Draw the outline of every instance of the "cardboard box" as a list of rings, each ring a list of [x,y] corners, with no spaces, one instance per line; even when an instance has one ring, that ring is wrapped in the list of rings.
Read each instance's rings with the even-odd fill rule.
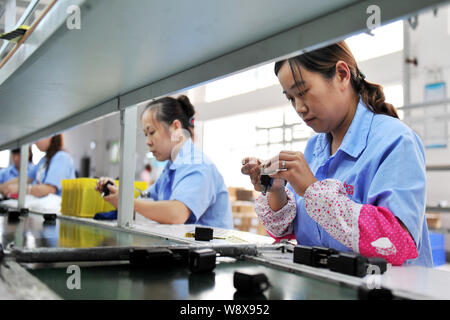
[[[440,213],[426,213],[426,217],[428,228],[433,229],[439,229],[441,228],[441,224]]]
[[[234,229],[246,232],[249,232],[261,235],[267,236],[267,234],[259,219],[254,211],[252,212],[237,212],[233,211],[233,215]]]
[[[242,189],[238,189],[237,191],[236,189],[236,200],[239,201],[239,200],[244,201],[254,201],[253,195],[253,191],[251,190]]]

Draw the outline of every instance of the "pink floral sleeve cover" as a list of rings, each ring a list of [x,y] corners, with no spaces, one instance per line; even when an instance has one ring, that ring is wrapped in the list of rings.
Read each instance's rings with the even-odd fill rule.
[[[334,238],[354,251],[368,257],[381,257],[393,265],[401,265],[408,259],[417,258],[418,254],[415,243],[409,234],[400,224],[397,219],[388,209],[367,204],[363,205],[354,202],[347,197],[346,189],[340,181],[333,179],[328,179],[316,182],[307,188],[304,195],[306,212]],[[296,211],[294,199],[290,190],[286,189],[289,199],[285,207],[274,213],[268,204],[267,197],[262,196],[257,199],[255,209],[263,224],[271,236],[277,239],[292,238],[292,222],[295,217]]]
[[[278,211],[274,211],[269,205],[267,195],[260,195],[255,202],[255,211],[269,235],[277,240],[286,239],[295,239],[295,235],[293,233],[293,227],[292,222],[296,215],[296,204],[294,195],[287,187],[285,189],[288,200],[286,205]]]

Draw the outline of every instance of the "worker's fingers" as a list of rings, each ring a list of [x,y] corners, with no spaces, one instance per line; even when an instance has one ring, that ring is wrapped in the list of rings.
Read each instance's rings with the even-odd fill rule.
[[[97,181],[96,190],[98,191],[102,191],[103,188],[106,183],[110,182],[114,185],[115,185],[114,180],[108,177],[100,177]]]
[[[251,164],[261,164],[262,161],[259,159],[255,157],[245,157],[242,161],[242,165]]]
[[[243,165],[241,169],[241,173],[245,174],[246,175],[250,175],[256,172],[259,172],[260,170],[260,164],[255,164],[251,163],[253,164],[247,164]]]

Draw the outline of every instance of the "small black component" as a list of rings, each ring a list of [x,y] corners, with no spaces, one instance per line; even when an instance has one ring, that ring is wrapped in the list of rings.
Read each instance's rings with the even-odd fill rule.
[[[261,175],[260,178],[260,182],[263,188],[263,192],[262,190],[263,195],[264,195],[269,191],[271,187],[273,182],[273,178],[272,178],[268,175]]]
[[[20,213],[23,215],[25,215],[29,213],[29,209],[27,208],[20,208]]]
[[[18,210],[10,210],[8,213],[8,221],[18,221],[20,218],[20,211]]]
[[[111,193],[110,192],[107,186],[110,185],[114,185],[111,181],[107,181],[104,185],[102,189],[102,197],[107,196]]]
[[[43,225],[46,226],[55,226],[56,224],[56,220],[44,220]]]
[[[296,245],[294,248],[293,258],[293,262],[310,266],[314,265],[313,264],[313,254],[312,247],[301,245]]]
[[[4,206],[0,206],[0,214],[3,214],[8,213],[9,209],[8,208]]]
[[[216,251],[212,249],[197,249],[199,250],[194,250],[190,252],[189,257],[189,267],[190,271],[194,273],[203,272],[208,272],[213,270],[216,266]]]
[[[234,273],[233,282],[234,286],[238,292],[248,294],[259,294],[266,290],[270,285],[268,279],[266,275],[262,273],[256,274],[248,274],[236,271]]]
[[[209,241],[213,239],[213,230],[212,228],[200,227],[196,227],[195,230],[195,240],[200,241]]]
[[[52,214],[48,213],[43,215],[45,221],[55,221],[57,217],[57,215],[56,214]]]
[[[387,262],[385,259],[378,257],[371,257],[367,259],[366,273],[375,274],[373,273],[379,274],[383,274],[387,269]]]
[[[313,256],[312,262],[312,266],[317,267],[327,268],[328,266],[328,258],[332,255],[338,253],[335,249],[316,246],[312,247],[312,258]]]
[[[173,262],[173,253],[171,250],[162,248],[157,248],[153,249],[130,249],[129,254],[129,260],[131,265],[138,266],[143,266],[153,268],[165,268],[171,266]]]
[[[361,300],[393,300],[394,297],[391,291],[391,290],[383,288],[375,289],[369,289],[365,287],[359,287],[358,290],[358,299]]]
[[[171,250],[173,253],[173,261],[175,265],[184,266],[188,266],[189,262],[189,257],[190,249],[186,248],[172,248]]]
[[[3,259],[5,254],[4,253],[3,246],[0,242],[0,263],[1,263]]]
[[[360,277],[364,277],[366,274],[367,262],[367,258],[359,254],[352,252],[342,252],[340,253],[331,255],[328,259],[328,268],[333,271],[349,275]]]

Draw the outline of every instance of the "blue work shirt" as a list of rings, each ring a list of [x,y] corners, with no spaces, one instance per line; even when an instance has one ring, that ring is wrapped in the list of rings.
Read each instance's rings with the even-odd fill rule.
[[[157,181],[147,189],[152,199],[156,201],[161,200],[176,200],[180,201],[187,206],[191,213],[185,224],[198,224],[229,229],[233,229],[233,223],[228,191],[225,185],[223,178],[211,160],[198,149],[190,138],[183,144],[174,162],[169,160],[166,165]]]
[[[0,171],[0,184],[2,184],[10,180],[18,177],[19,173],[19,172],[15,166],[14,164],[8,167],[1,170]],[[33,164],[29,162],[28,167],[28,173],[33,168]]]
[[[334,155],[330,155],[331,145],[330,134],[320,133],[309,139],[304,154],[312,172],[319,181],[329,178],[340,180],[347,191],[348,197],[356,203],[383,207],[388,209],[406,226],[418,248],[418,258],[409,260],[404,263],[431,267],[433,265],[428,230],[425,217],[426,181],[424,148],[418,135],[398,119],[383,114],[375,114],[368,109],[364,103],[360,100],[353,120],[339,148]],[[288,188],[295,194],[297,206],[297,215],[293,222],[295,235],[299,244],[311,246],[320,246],[332,248],[343,251],[352,250],[333,238],[307,214],[303,198],[296,194],[288,183]]]
[[[56,153],[52,158],[47,169],[45,166],[46,158],[45,156],[39,161],[37,165],[32,168],[33,169],[29,171],[28,175],[31,180],[33,185],[38,184],[46,184],[55,186],[57,189],[57,195],[61,195],[62,187],[61,180],[66,179],[75,179],[75,170],[73,160],[67,152],[61,150]]]

